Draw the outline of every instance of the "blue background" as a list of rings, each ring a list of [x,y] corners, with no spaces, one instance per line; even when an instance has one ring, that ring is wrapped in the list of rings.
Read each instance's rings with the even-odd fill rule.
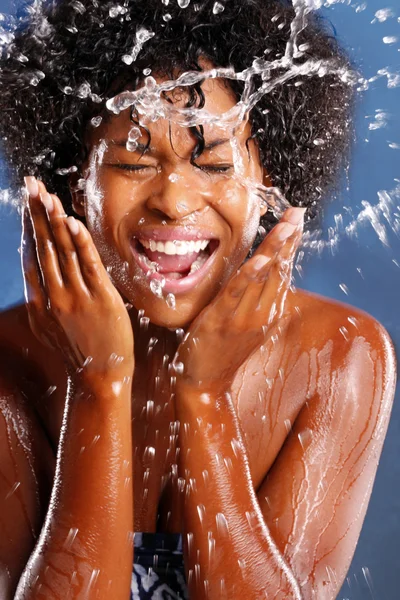
[[[352,304],[372,314],[387,328],[397,348],[400,343],[400,319],[398,315],[400,295],[400,256],[400,241],[398,235],[387,226],[389,246],[382,244],[371,225],[365,223],[357,227],[357,236],[342,235],[335,252],[326,249],[321,256],[306,253],[301,277],[297,274],[297,286]],[[397,395],[369,507],[355,555],[338,599],[361,600],[398,600],[400,596],[398,576],[400,564],[400,409]],[[388,89],[386,77],[381,77],[371,84],[369,90],[362,94],[357,116],[357,140],[353,155],[349,181],[338,198],[325,205],[322,238],[328,239],[328,227],[335,224],[334,216],[342,212],[346,224],[362,210],[362,201],[378,204],[378,190],[393,190],[400,181],[400,86]],[[400,7],[379,0],[353,2],[347,1],[323,9],[323,13],[333,24],[342,43],[346,46],[364,77],[369,78],[385,67],[400,73],[400,43],[383,44],[383,36],[400,36]],[[0,206],[0,310],[23,300],[23,290],[19,259],[20,227],[18,216],[9,206]],[[379,108],[389,115],[386,127],[374,130],[368,128]],[[392,7],[395,16],[382,23],[372,23],[376,10]],[[0,11],[5,13],[15,12],[11,0],[0,0]],[[7,188],[7,182],[3,176],[0,187]],[[399,144],[399,148],[389,148],[389,143]],[[346,286],[348,294],[342,291],[341,284]],[[365,10],[356,9],[366,4]]]

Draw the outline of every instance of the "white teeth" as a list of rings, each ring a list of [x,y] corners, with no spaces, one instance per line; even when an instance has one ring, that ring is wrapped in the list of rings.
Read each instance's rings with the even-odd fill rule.
[[[139,239],[140,243],[146,248],[148,248],[152,251],[162,252],[168,255],[186,255],[194,252],[198,253],[206,248],[211,240],[186,241],[178,240],[168,241],[164,242],[152,240],[145,240]]]
[[[189,274],[191,274],[200,269],[207,261],[209,257],[207,254],[203,252],[199,256],[192,264],[190,269]]]

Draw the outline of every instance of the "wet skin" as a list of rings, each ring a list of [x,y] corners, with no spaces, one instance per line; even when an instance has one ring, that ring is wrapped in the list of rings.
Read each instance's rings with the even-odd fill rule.
[[[262,244],[255,255],[269,258],[260,271],[255,269],[256,256],[241,267],[254,238],[262,210],[233,172],[199,171],[188,162],[194,143],[189,133],[162,120],[150,126],[154,151],[141,157],[117,143],[127,139],[131,125],[125,112],[93,131],[88,140],[94,151],[104,139],[109,143],[100,168],[86,173],[103,191],[99,212],[92,197],[74,193],[74,209],[84,217],[90,234],[81,226],[77,235],[67,228],[60,203],[53,195],[53,210],[46,211],[36,192],[29,199],[36,240],[52,239],[52,252],[38,242],[39,261],[46,287],[33,264],[29,214],[25,214],[25,275],[28,303],[0,315],[3,348],[1,444],[2,504],[0,513],[5,543],[0,541],[0,560],[10,570],[3,580],[4,597],[10,597],[31,553],[48,508],[69,376],[85,401],[74,405],[78,411],[88,398],[96,398],[86,414],[78,414],[88,431],[94,414],[107,415],[107,406],[120,429],[131,419],[132,503],[117,490],[130,485],[122,475],[113,488],[121,503],[108,508],[118,534],[129,520],[125,512],[130,505],[134,530],[193,533],[192,542],[185,555],[191,598],[207,598],[203,581],[208,580],[209,598],[263,598],[266,590],[271,598],[335,598],[351,561],[364,518],[390,414],[395,384],[394,354],[389,337],[379,323],[356,309],[288,287],[290,271],[302,229],[289,223],[300,216],[290,210]],[[131,253],[132,231],[155,227],[161,229],[186,224],[213,232],[219,241],[213,266],[206,277],[190,291],[177,295],[174,310],[151,292],[148,280]],[[76,433],[65,453],[64,469],[90,468],[96,481],[129,456],[129,440],[119,452],[96,456],[95,426],[85,442],[77,419]],[[250,131],[248,123],[238,134],[246,177],[266,182],[254,143],[248,156],[244,147]],[[207,110],[219,115],[235,103],[224,85],[206,84]],[[73,525],[95,515],[94,521],[104,521],[105,500],[74,504]],[[230,143],[215,147],[197,161],[206,167],[233,165]],[[133,374],[132,390],[117,392],[115,405],[110,385]],[[138,325],[138,310],[144,309],[151,322],[147,329]],[[184,364],[183,373],[174,373],[168,365],[173,359]],[[222,135],[205,126],[207,144]],[[129,397],[132,401],[124,414],[114,407]],[[189,334],[182,343],[171,329],[179,327]],[[93,357],[75,382],[74,374],[88,356]],[[125,360],[116,366],[107,360],[113,352]],[[209,564],[210,533],[216,547]],[[122,165],[143,165],[143,171],[131,171]],[[36,190],[48,202],[43,183]],[[120,295],[134,307],[127,313]],[[113,597],[124,598],[122,585]],[[90,466],[79,466],[89,454]],[[159,340],[149,352],[150,339]],[[73,463],[71,448],[79,449]],[[45,308],[48,295],[52,300],[50,309]]]

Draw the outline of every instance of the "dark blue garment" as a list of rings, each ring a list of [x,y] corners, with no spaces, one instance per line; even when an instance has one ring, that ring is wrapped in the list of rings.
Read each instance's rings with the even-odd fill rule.
[[[182,543],[182,536],[178,534],[152,533],[134,533],[134,561],[131,585],[131,600],[189,600],[185,576]]]

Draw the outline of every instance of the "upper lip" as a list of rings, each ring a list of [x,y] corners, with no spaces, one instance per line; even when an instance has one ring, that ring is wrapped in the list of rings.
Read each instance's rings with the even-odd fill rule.
[[[133,233],[133,237],[137,239],[161,241],[159,242],[168,241],[176,241],[180,240],[185,241],[198,240],[205,240],[218,239],[214,232],[206,229],[175,227],[165,227],[161,228],[149,228],[141,229]]]

